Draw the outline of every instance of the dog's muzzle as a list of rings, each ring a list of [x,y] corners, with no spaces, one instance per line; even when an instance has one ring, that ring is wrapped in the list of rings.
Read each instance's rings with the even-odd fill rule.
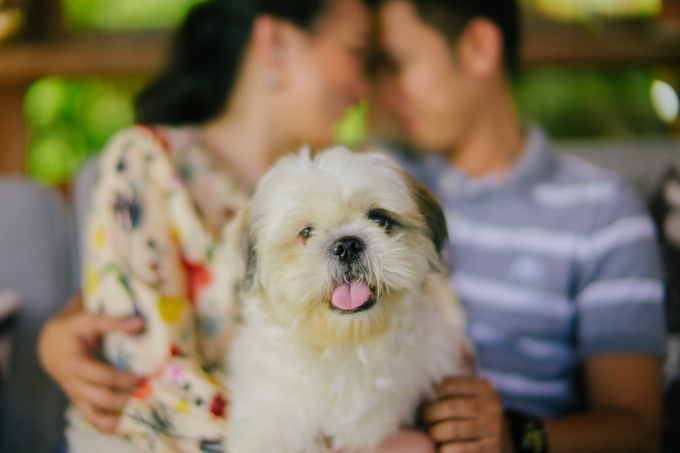
[[[343,236],[332,243],[330,251],[337,259],[343,269],[343,279],[333,291],[330,296],[330,305],[336,311],[347,314],[356,313],[370,309],[376,302],[373,289],[368,284],[362,274],[361,267],[361,261],[366,250],[366,245],[363,240],[355,236]]]
[[[365,244],[361,239],[355,236],[344,236],[333,243],[331,247],[333,254],[343,263],[347,264],[359,260],[365,249]]]

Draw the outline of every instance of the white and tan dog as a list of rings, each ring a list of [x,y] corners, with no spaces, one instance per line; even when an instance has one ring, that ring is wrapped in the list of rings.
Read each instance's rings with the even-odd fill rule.
[[[229,356],[231,394],[228,448],[229,453],[279,452],[284,453],[316,452],[349,448],[372,448],[404,425],[412,424],[418,404],[430,395],[433,385],[447,375],[464,373],[462,353],[469,346],[464,335],[463,316],[442,274],[441,250],[446,240],[446,225],[441,209],[431,194],[385,155],[375,153],[359,154],[339,147],[311,157],[307,151],[281,160],[261,181],[249,212],[244,215],[248,262],[242,300],[244,323]]]

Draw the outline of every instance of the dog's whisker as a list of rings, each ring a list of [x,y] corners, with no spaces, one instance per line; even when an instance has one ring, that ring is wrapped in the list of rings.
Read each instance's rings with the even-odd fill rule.
[[[375,258],[371,255],[368,260],[369,272],[370,277],[373,281],[373,285],[376,291],[376,297],[379,298],[382,296],[383,288],[381,276],[379,271],[380,269],[379,263],[374,263]]]

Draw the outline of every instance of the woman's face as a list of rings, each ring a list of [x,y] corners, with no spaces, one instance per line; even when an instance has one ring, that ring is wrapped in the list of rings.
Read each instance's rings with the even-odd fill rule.
[[[290,104],[290,115],[300,140],[316,147],[329,145],[333,140],[334,126],[348,108],[357,103],[367,94],[368,86],[365,76],[365,64],[370,52],[372,33],[372,17],[368,8],[359,0],[330,0],[326,14],[320,18],[317,26],[313,32],[301,34],[302,44],[291,51],[291,56],[289,60],[288,91],[287,99]]]

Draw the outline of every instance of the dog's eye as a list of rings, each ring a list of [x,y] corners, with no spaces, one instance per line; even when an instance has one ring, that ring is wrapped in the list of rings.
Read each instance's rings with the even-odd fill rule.
[[[307,241],[312,235],[313,231],[313,227],[309,226],[307,226],[302,230],[298,233],[298,237],[304,241]]]
[[[396,222],[383,212],[380,210],[373,210],[368,212],[368,219],[372,221],[377,225],[382,228],[388,233],[391,232],[396,223]]]

